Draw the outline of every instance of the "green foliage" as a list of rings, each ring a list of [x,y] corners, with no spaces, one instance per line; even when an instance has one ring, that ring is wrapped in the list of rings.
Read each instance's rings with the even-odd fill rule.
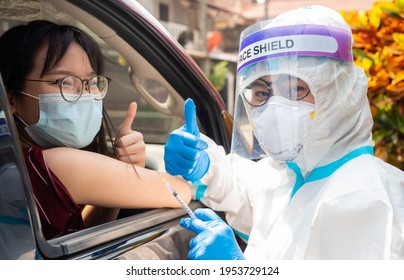
[[[211,72],[208,76],[208,78],[214,86],[219,93],[223,88],[224,88],[226,80],[227,73],[229,72],[228,63],[227,61],[223,61],[216,63],[213,67]]]
[[[376,2],[370,11],[342,11],[341,13],[351,27],[354,40],[354,58],[357,65],[365,70],[369,81],[368,96],[374,120],[373,136],[375,155],[397,167],[404,170],[404,0]]]

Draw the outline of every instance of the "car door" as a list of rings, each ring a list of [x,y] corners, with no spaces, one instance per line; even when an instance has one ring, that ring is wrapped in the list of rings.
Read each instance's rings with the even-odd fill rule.
[[[230,146],[231,119],[225,110],[222,99],[196,64],[151,15],[135,1],[49,1],[31,0],[29,1],[15,1],[0,8],[0,18],[3,27],[9,28],[34,18],[60,21],[78,26],[94,36],[101,46],[106,59],[106,73],[113,78],[111,92],[105,100],[105,106],[115,124],[119,125],[130,101],[137,101],[139,106],[133,128],[144,133],[148,156],[146,163],[148,168],[163,170],[163,146],[170,132],[184,123],[183,116],[183,105],[186,98],[193,98],[197,108],[200,130],[228,150]],[[12,147],[4,150],[7,160],[1,165],[5,168],[0,178],[1,202],[10,188],[15,188],[20,196],[18,201],[25,201],[25,205],[18,205],[19,208],[8,209],[1,204],[0,215],[8,218],[0,219],[1,233],[0,251],[6,252],[0,258],[23,259],[27,258],[64,259],[185,259],[187,254],[187,245],[193,233],[181,228],[178,224],[179,219],[187,214],[181,209],[130,210],[118,220],[97,226],[51,240],[44,240],[29,180],[25,168],[13,119],[8,107],[6,93],[1,91],[3,119],[10,134],[3,139]],[[25,228],[25,234],[20,236],[18,228],[11,224],[13,219],[26,222],[18,227]],[[202,205],[195,201],[189,205],[194,209]],[[13,167],[9,170],[9,162]],[[11,213],[18,212],[20,216]]]
[[[3,81],[0,74],[0,259],[15,259],[24,258],[33,259],[35,256],[35,239],[32,224],[39,221],[30,215],[30,211],[36,212],[36,206],[34,202],[31,188],[20,147],[18,144],[18,135],[15,128],[10,120],[12,117],[8,105],[7,96],[3,85]]]

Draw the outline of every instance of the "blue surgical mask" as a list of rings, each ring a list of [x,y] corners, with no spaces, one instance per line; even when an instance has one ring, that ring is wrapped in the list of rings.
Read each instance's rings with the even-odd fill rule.
[[[39,103],[40,115],[39,120],[36,124],[28,125],[17,115],[18,118],[26,125],[25,130],[32,139],[39,145],[44,148],[61,147],[65,146],[75,148],[82,148],[88,146],[92,141],[101,128],[102,120],[102,101],[94,100],[93,95],[83,93],[79,100],[73,103],[64,100],[60,93],[50,94],[39,94],[39,98],[29,94],[20,92],[33,98],[39,99]]]

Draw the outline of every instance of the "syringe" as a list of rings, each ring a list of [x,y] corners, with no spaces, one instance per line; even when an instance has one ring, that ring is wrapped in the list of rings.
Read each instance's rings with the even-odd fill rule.
[[[180,204],[186,211],[192,219],[197,219],[197,218],[193,212],[189,207],[182,199],[176,191],[166,179],[160,175],[160,172],[159,174],[165,184],[167,188],[172,194]]]

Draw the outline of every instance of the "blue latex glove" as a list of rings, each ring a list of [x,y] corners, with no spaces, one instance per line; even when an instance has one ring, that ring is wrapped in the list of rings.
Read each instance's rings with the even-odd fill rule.
[[[245,258],[240,248],[237,243],[235,236],[232,230],[215,212],[210,209],[198,209],[194,212],[198,219],[184,218],[180,220],[180,225],[197,233],[197,236],[190,241],[190,250],[187,257],[192,260],[244,260]]]
[[[194,181],[198,180],[204,176],[208,170],[210,165],[210,158],[205,150],[208,146],[208,144],[200,138],[200,134],[197,122],[195,105],[192,99],[186,99],[184,106],[185,125],[180,128],[175,130],[169,135],[165,148],[164,160],[165,162],[165,168],[168,173],[172,175],[180,175],[188,181]]]

